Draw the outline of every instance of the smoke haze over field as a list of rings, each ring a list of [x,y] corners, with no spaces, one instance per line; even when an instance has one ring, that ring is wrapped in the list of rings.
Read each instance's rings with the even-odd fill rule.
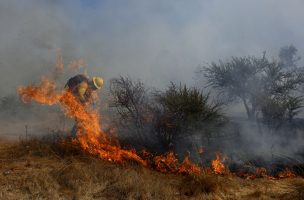
[[[60,48],[66,62],[79,58],[85,58],[89,66],[89,74],[100,74],[107,79],[120,75],[131,75],[131,77],[141,78],[144,82],[157,87],[162,87],[170,81],[181,81],[187,83],[193,83],[194,71],[198,65],[232,56],[259,55],[265,50],[271,55],[276,56],[280,47],[289,44],[294,44],[299,50],[300,56],[304,48],[304,29],[302,25],[304,1],[300,0],[287,1],[283,0],[268,0],[246,1],[242,0],[224,1],[217,0],[169,1],[127,1],[67,0],[63,1],[55,0],[29,0],[25,1],[13,0],[7,1],[1,0],[0,5],[0,23],[1,27],[0,42],[0,92],[4,94],[13,92],[18,85],[36,80],[47,70],[53,66],[56,54],[55,49]]]
[[[304,161],[303,145],[304,137],[304,118],[296,119],[293,125],[281,124],[281,131],[273,130],[262,122],[248,120],[243,104],[223,106],[223,113],[229,120],[223,120],[223,126],[207,121],[199,121],[200,129],[187,126],[178,133],[179,124],[188,123],[184,120],[178,121],[175,132],[170,126],[177,118],[170,119],[165,123],[171,111],[166,114],[166,105],[156,101],[154,91],[148,89],[153,87],[162,88],[169,85],[170,81],[177,83],[182,82],[190,85],[195,83],[195,72],[199,66],[215,61],[228,59],[232,56],[239,57],[251,55],[261,57],[266,50],[268,59],[277,58],[280,48],[292,44],[298,49],[298,55],[303,57],[304,49],[303,0],[232,0],[228,1],[220,0],[156,0],[152,1],[144,0],[25,0],[0,0],[0,101],[6,109],[0,110],[0,124],[2,128],[0,135],[13,137],[33,135],[52,136],[58,130],[65,134],[70,134],[76,118],[66,119],[59,109],[60,105],[50,107],[34,104],[21,104],[16,97],[16,87],[36,82],[54,68],[59,48],[65,64],[81,58],[86,61],[89,76],[100,75],[107,81],[115,77],[130,76],[131,80],[141,79],[148,87],[133,91],[149,91],[139,95],[138,105],[147,104],[142,107],[143,114],[135,108],[137,120],[126,117],[129,127],[125,126],[118,114],[122,113],[106,97],[105,92],[110,93],[108,81],[102,91],[102,113],[109,122],[102,124],[104,129],[113,125],[122,144],[143,146],[142,136],[153,151],[165,152],[172,149],[180,155],[184,155],[189,152],[196,160],[213,159],[215,151],[219,151],[241,161],[263,157],[271,163],[270,158],[284,156]],[[162,138],[162,131],[172,134],[189,133],[169,142]],[[203,147],[206,151],[203,158],[197,153],[198,147]],[[141,121],[137,115],[149,123],[137,125]],[[259,85],[254,82],[246,92]],[[210,102],[212,97],[220,101],[220,96],[211,96]],[[178,116],[183,116],[178,112],[171,112]],[[185,101],[188,108],[190,101]],[[237,74],[236,79],[243,76]],[[240,85],[244,85],[244,81],[240,81]],[[197,119],[201,120],[202,113]],[[304,65],[302,58],[300,65]],[[59,81],[66,81],[66,77]],[[130,98],[129,92],[126,99]]]

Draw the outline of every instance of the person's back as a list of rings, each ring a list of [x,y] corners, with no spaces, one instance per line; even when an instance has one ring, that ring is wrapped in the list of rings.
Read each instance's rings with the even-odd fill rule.
[[[81,102],[83,103],[88,102],[92,94],[93,90],[90,86],[90,79],[86,76],[82,74],[79,74],[69,79],[66,84],[65,87],[69,91]]]
[[[65,88],[67,88],[71,90],[72,91],[73,91],[77,88],[79,84],[83,82],[87,82],[87,83],[89,82],[89,78],[86,76],[82,74],[79,74],[75,76],[70,78],[67,82],[65,86]]]

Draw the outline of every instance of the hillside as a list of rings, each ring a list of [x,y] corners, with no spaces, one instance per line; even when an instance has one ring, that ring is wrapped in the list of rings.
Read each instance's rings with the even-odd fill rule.
[[[203,175],[196,177],[168,174],[163,174],[131,163],[123,166],[107,162],[83,153],[78,147],[69,143],[62,144],[41,142],[36,140],[16,142],[12,142],[1,140],[0,159],[1,163],[0,168],[0,199],[294,199],[304,199],[304,178],[292,178],[280,180],[257,179],[253,180],[248,180],[230,176]]]

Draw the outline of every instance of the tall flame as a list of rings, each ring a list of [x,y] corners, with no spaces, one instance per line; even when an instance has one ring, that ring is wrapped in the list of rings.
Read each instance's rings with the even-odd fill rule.
[[[118,163],[123,163],[129,160],[134,161],[144,166],[154,166],[159,171],[164,172],[188,174],[199,174],[201,170],[197,165],[190,161],[187,156],[181,164],[172,152],[165,155],[156,156],[148,162],[145,158],[140,157],[134,149],[126,150],[121,148],[117,142],[116,143],[112,142],[113,138],[109,138],[105,132],[101,129],[100,122],[100,117],[97,110],[93,110],[88,106],[81,104],[73,94],[67,91],[58,91],[54,82],[43,77],[40,84],[27,86],[20,86],[17,90],[23,102],[27,103],[33,101],[43,104],[50,105],[59,104],[67,117],[74,119],[77,123],[77,139],[82,149],[105,160],[112,161]]]
[[[121,148],[117,139],[112,136],[108,136],[101,127],[101,120],[98,110],[90,108],[90,106],[80,103],[74,95],[68,91],[57,88],[55,82],[44,77],[43,76],[40,83],[36,85],[22,86],[18,87],[17,91],[23,102],[28,103],[33,101],[47,105],[60,105],[62,110],[66,116],[75,120],[77,125],[77,141],[81,148],[91,154],[106,160],[122,164],[128,161],[132,161],[144,166],[153,168],[161,172],[167,173],[186,174],[193,174],[200,175],[203,169],[191,161],[188,155],[181,164],[173,152],[169,152],[163,155],[153,156],[150,152],[144,151],[140,155],[133,149],[127,150]],[[222,175],[230,173],[228,168],[224,164],[226,157],[220,153],[216,153],[216,159],[212,161],[211,165],[213,174],[218,174]],[[256,173],[254,174],[244,173],[239,175],[253,179],[257,177],[261,177],[275,179],[274,177],[268,176],[265,168],[257,168]],[[287,169],[278,174],[277,178],[293,177],[297,175],[288,169]],[[64,68],[61,54],[58,55],[55,73]],[[201,155],[204,151],[202,147],[198,149],[198,154]]]

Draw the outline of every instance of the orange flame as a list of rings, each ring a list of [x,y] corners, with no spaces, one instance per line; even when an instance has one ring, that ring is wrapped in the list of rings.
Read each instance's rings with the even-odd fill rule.
[[[133,149],[130,150],[122,149],[117,140],[117,138],[113,138],[113,133],[111,137],[102,130],[99,112],[90,108],[90,106],[81,104],[74,95],[67,91],[57,89],[55,82],[43,77],[38,85],[20,86],[17,90],[23,102],[28,103],[34,101],[41,104],[50,105],[58,104],[67,117],[74,119],[77,123],[77,142],[86,152],[106,160],[122,164],[128,161],[132,161],[147,167],[152,167],[161,172],[167,173],[186,174],[193,174],[200,175],[203,169],[191,161],[188,155],[181,164],[174,153],[170,152],[164,155],[154,156],[149,152],[143,151],[141,156]],[[215,160],[212,160],[212,169],[208,168],[207,171],[212,170],[212,173],[224,175],[230,173],[228,168],[224,164],[226,157],[218,152]],[[251,178],[262,177],[273,179],[275,178],[267,175],[267,172],[265,168],[257,168],[256,173],[254,174],[242,174],[242,176]],[[296,177],[296,174],[288,169],[287,169],[278,174],[278,178]],[[59,56],[57,68],[63,69],[62,58]],[[201,154],[204,152],[203,148],[199,148],[197,153]],[[112,133],[115,129],[111,129]]]
[[[88,152],[92,154],[97,155],[101,158],[108,160],[117,162],[121,162],[124,160],[133,160],[145,166],[148,164],[138,156],[134,150],[124,150],[117,146],[111,144],[106,137],[106,134],[101,130],[100,125],[100,119],[99,115],[97,111],[91,110],[82,104],[78,102],[74,95],[69,92],[57,92],[54,82],[43,78],[41,83],[37,86],[31,85],[26,87],[22,86],[17,89],[18,92],[23,102],[35,101],[39,103],[49,105],[60,104],[64,112],[67,116],[76,120],[78,125],[77,130],[77,134],[78,140],[82,148]]]
[[[216,153],[216,159],[214,160],[212,160],[212,168],[214,173],[217,174],[222,174],[222,175],[227,173],[228,171],[225,166],[223,162],[226,160],[226,156],[225,158],[222,154],[218,153]]]
[[[282,179],[283,178],[289,178],[296,177],[296,174],[289,169],[287,167],[286,169],[278,174],[278,178]]]
[[[54,82],[49,80],[45,78],[42,78],[41,83],[37,86],[32,85],[26,87],[22,86],[18,87],[17,91],[21,97],[22,101],[26,103],[28,103],[34,100],[35,101],[42,104],[53,105],[57,103],[61,97],[61,93],[56,92],[56,86]]]
[[[179,168],[179,173],[186,174],[194,174],[198,175],[201,174],[201,170],[202,171],[200,167],[191,161],[187,155]]]
[[[77,123],[77,140],[82,149],[83,149],[91,154],[98,156],[102,159],[122,164],[126,161],[134,161],[144,166],[155,166],[156,169],[161,172],[179,173],[188,174],[199,174],[201,170],[198,166],[190,161],[188,157],[180,164],[174,154],[171,152],[165,155],[153,157],[150,162],[139,156],[135,150],[126,150],[121,148],[116,140],[108,137],[106,133],[101,129],[99,113],[95,110],[90,109],[89,107],[80,103],[74,95],[67,91],[58,91],[54,82],[45,78],[43,78],[40,84],[36,86],[35,85],[25,86],[20,86],[17,90],[23,102],[27,103],[33,101],[43,104],[50,105],[59,104],[67,117],[74,119]],[[144,153],[147,155],[152,155],[148,153]]]
[[[176,157],[173,152],[171,152],[167,153],[167,154],[154,157],[154,160],[156,167],[157,170],[166,173],[170,172],[169,173],[188,174],[194,174],[199,175],[201,172],[201,168],[190,160],[188,156],[187,155],[182,163],[179,163],[177,158]]]

